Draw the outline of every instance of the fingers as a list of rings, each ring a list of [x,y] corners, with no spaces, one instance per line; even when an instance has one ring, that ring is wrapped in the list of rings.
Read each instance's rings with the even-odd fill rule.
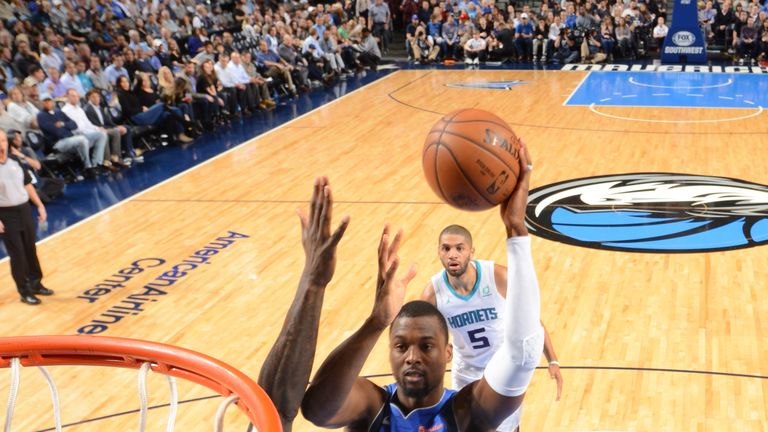
[[[400,245],[403,233],[402,229],[400,229],[396,234],[389,248],[388,252],[388,256],[391,257],[396,255]]]
[[[417,267],[415,263],[412,263],[409,267],[409,268],[405,276],[401,280],[404,286],[407,286],[413,279],[416,276],[417,272]]]
[[[350,221],[350,217],[346,214],[342,219],[340,224],[334,232],[331,237],[331,245],[336,246],[339,242],[343,236],[348,226]]]
[[[399,257],[395,255],[395,256],[390,260],[389,265],[386,271],[386,280],[390,281],[394,280],[394,278],[399,267],[399,263],[400,261]]]
[[[562,377],[561,377],[559,373],[558,372],[557,381],[557,394],[556,401],[560,401],[562,393],[563,383]]]
[[[302,209],[301,208],[297,208],[295,213],[299,216],[302,232],[306,231],[307,223],[308,223],[307,216],[306,212]]]
[[[321,178],[317,177],[314,182],[313,192],[310,203],[309,217],[308,221],[311,226],[316,226],[316,221],[318,216],[319,210],[319,201],[321,193],[321,189],[320,182]]]
[[[379,268],[382,269],[386,266],[388,259],[388,255],[389,229],[389,225],[385,223],[380,241],[378,252],[379,264]]]
[[[332,194],[330,186],[326,184],[323,188],[322,194],[320,214],[320,217],[319,221],[321,230],[322,237],[327,238],[330,234],[330,227],[332,211]]]

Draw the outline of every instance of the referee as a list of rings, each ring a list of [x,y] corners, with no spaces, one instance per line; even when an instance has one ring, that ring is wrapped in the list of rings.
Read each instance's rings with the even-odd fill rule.
[[[7,251],[9,255],[12,275],[23,303],[34,305],[42,303],[35,295],[52,295],[53,291],[44,287],[41,283],[42,273],[36,252],[35,239],[36,231],[30,201],[37,207],[39,221],[44,222],[47,216],[45,208],[31,183],[32,179],[17,157],[9,154],[9,145],[6,133],[0,129],[0,232]]]

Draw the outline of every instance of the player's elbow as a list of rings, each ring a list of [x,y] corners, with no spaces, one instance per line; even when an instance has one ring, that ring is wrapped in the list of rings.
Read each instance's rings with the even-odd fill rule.
[[[317,427],[329,427],[329,424],[331,417],[323,408],[322,399],[311,385],[305,393],[301,405],[301,412],[303,417]]]

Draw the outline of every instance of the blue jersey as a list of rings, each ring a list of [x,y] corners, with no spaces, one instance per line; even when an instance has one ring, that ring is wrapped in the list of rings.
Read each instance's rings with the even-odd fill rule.
[[[416,409],[404,416],[399,407],[393,402],[398,384],[394,383],[385,387],[387,398],[382,408],[369,428],[369,432],[458,432],[458,426],[453,411],[453,401],[456,391],[446,389],[439,402],[433,406]]]

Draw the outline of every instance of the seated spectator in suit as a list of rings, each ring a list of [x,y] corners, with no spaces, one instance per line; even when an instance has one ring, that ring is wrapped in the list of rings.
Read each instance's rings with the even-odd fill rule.
[[[278,48],[278,53],[281,58],[294,68],[292,75],[294,82],[297,83],[302,91],[307,91],[309,86],[308,75],[309,75],[307,61],[302,57],[300,52],[295,40],[291,35],[285,34],[281,43]]]
[[[185,143],[191,142],[193,139],[184,134],[183,115],[177,108],[168,108],[163,104],[158,102],[149,106],[143,105],[138,95],[131,90],[128,78],[124,76],[120,76],[117,80],[116,85],[118,98],[124,118],[136,125],[151,126],[157,126],[159,127],[180,142]]]
[[[256,59],[258,63],[266,68],[266,75],[273,78],[276,81],[284,82],[287,86],[290,93],[294,95],[298,92],[297,91],[292,79],[291,73],[294,67],[289,64],[276,53],[269,50],[266,43],[263,39],[259,44],[259,49]]]
[[[52,149],[60,153],[67,153],[76,155],[82,162],[85,168],[85,176],[93,178],[98,174],[98,167],[103,163],[103,147],[100,154],[94,154],[94,159],[92,160],[89,150],[89,141],[85,136],[74,133],[78,125],[57,108],[52,98],[48,93],[41,95],[43,109],[37,114],[37,121],[46,139],[51,145]]]
[[[105,170],[116,171],[109,159],[111,151],[107,144],[107,136],[106,131],[102,128],[97,127],[90,122],[80,104],[80,97],[75,89],[71,88],[67,90],[66,97],[67,101],[61,110],[68,117],[77,124],[77,128],[74,132],[84,136],[89,140],[90,146],[93,150],[93,159],[102,161],[103,166]],[[117,151],[119,155],[119,146]]]
[[[256,66],[253,62],[251,53],[248,51],[244,51],[241,56],[241,62],[245,71],[256,88],[260,99],[259,108],[264,109],[273,108],[276,104],[271,97],[268,83],[259,72]]]
[[[257,85],[257,79],[250,76],[245,69],[241,61],[240,53],[236,52],[232,52],[230,61],[227,66],[227,71],[229,76],[233,81],[238,92],[244,92],[247,111],[254,111],[261,105],[261,93]]]
[[[39,129],[37,122],[37,115],[39,111],[32,103],[27,100],[22,92],[18,87],[15,87],[10,90],[8,95],[10,100],[8,107],[8,113],[11,117],[22,125],[24,130],[29,129]]]
[[[84,108],[85,113],[88,119],[92,124],[105,130],[110,141],[110,146],[111,152],[110,159],[114,164],[130,165],[134,162],[141,163],[144,161],[143,157],[137,155],[133,145],[132,131],[124,126],[116,124],[109,111],[104,109],[101,104],[101,93],[97,90],[93,89],[87,93],[86,98],[87,102]],[[127,158],[122,157],[123,153],[129,154]]]
[[[232,116],[238,116],[241,114],[251,114],[247,106],[246,97],[244,89],[237,88],[234,78],[232,77],[228,68],[230,62],[229,55],[225,52],[219,53],[219,59],[214,66],[215,75],[223,86],[220,90],[225,96],[225,100],[228,105],[228,110]],[[237,111],[240,106],[241,113]]]

